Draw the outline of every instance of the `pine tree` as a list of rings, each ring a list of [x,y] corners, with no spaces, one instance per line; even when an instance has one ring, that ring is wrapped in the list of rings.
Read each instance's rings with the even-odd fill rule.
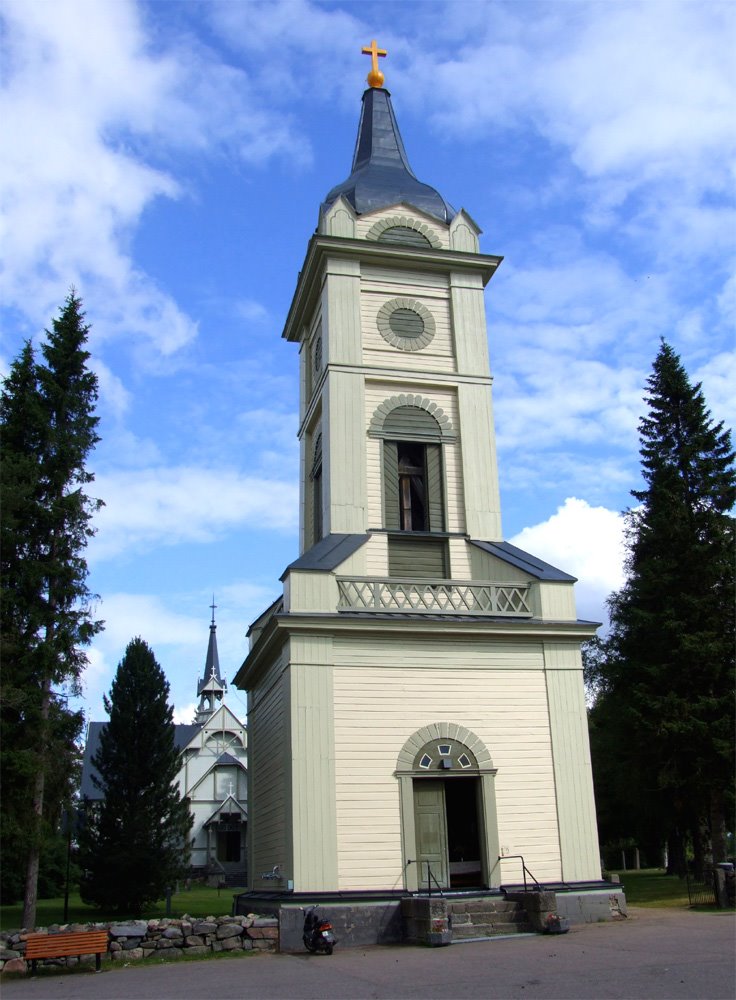
[[[97,396],[96,376],[87,368],[89,353],[85,349],[89,328],[85,325],[80,301],[72,290],[42,347],[43,363],[37,364],[31,345],[26,344],[3,386],[1,409],[3,437],[2,495],[3,734],[3,779],[14,792],[4,803],[6,830],[21,829],[28,850],[23,925],[34,925],[39,867],[43,841],[58,804],[60,785],[54,784],[52,797],[47,796],[47,777],[67,750],[70,721],[80,727],[80,718],[67,710],[61,686],[74,690],[87,659],[83,648],[102,626],[92,616],[84,549],[92,531],[91,520],[100,503],[83,492],[94,476],[86,470],[86,459],[97,441],[95,407]],[[64,773],[73,776],[73,758]]]
[[[734,521],[730,514],[736,500],[736,476],[729,432],[711,419],[699,384],[692,386],[677,354],[663,341],[647,384],[648,414],[639,422],[644,489],[631,491],[639,506],[627,512],[628,551],[627,582],[609,601],[612,625],[604,668],[608,718],[618,718],[626,735],[620,759],[629,776],[632,799],[656,804],[661,830],[666,833],[674,868],[683,869],[686,839],[691,841],[698,862],[703,856],[703,830],[708,826],[715,860],[724,859],[727,805],[734,778],[732,743],[734,728]]]
[[[180,765],[174,737],[173,710],[168,703],[169,684],[151,649],[141,638],[132,639],[116,672],[109,697],[104,702],[110,718],[101,735],[99,748],[92,761],[100,776],[95,781],[103,797],[97,813],[88,805],[89,822],[82,836],[80,861],[85,873],[80,890],[84,901],[122,914],[139,915],[145,906],[164,897],[167,888],[185,873],[188,860],[190,832],[193,820],[187,800],[181,798],[176,781]]]

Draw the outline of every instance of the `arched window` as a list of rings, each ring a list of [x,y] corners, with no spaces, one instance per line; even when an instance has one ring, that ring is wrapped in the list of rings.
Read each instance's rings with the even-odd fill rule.
[[[413,228],[406,226],[393,226],[382,231],[377,239],[378,242],[399,244],[409,246],[425,248],[431,247],[430,241],[420,232]]]
[[[449,422],[440,409],[430,401],[419,397],[397,397],[394,405],[382,404],[372,421],[372,432],[383,439],[383,484],[384,526],[389,532],[389,571],[391,576],[430,577],[445,578],[447,569],[447,546],[445,537],[431,538],[432,534],[444,533],[446,529],[442,443],[446,436]]]

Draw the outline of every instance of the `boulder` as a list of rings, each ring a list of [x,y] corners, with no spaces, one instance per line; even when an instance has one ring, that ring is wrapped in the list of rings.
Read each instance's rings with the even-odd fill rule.
[[[231,938],[235,936],[241,936],[243,931],[242,925],[238,923],[233,923],[231,922],[220,925],[217,930],[216,935],[217,939],[220,940]]]
[[[3,973],[26,973],[27,967],[25,960],[18,958],[8,960],[4,964],[2,970]]]
[[[222,951],[237,950],[242,950],[243,945],[241,937],[231,937],[222,941]]]
[[[214,934],[217,930],[217,922],[208,920],[206,921],[198,921],[193,924],[192,930],[194,934]]]

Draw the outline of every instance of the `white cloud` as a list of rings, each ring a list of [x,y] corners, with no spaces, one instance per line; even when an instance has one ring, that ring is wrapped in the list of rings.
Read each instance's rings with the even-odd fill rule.
[[[286,531],[294,530],[298,509],[298,492],[294,483],[263,479],[243,475],[231,468],[199,468],[183,466],[124,471],[97,475],[94,492],[106,502],[94,521],[99,532],[90,544],[90,561],[109,558],[123,552],[160,545],[207,542],[219,537],[224,530],[244,525],[256,526],[260,529]]]
[[[601,620],[605,617],[604,602],[611,592],[620,588],[624,581],[623,565],[624,561],[623,519],[621,515],[604,507],[592,507],[585,500],[569,497],[547,521],[526,528],[509,540],[522,549],[577,577],[576,594],[578,615],[584,619]]]
[[[588,203],[588,223],[640,242],[664,262],[701,253],[716,256],[733,247],[732,171],[736,141],[732,110],[736,103],[736,75],[733,71],[734,5],[729,3],[629,2],[605,3],[557,3],[541,4],[474,4],[460,48],[440,45],[438,26],[448,19],[462,26],[464,4],[432,5],[433,19],[423,28],[423,43],[410,49],[405,97],[425,112],[444,138],[459,134],[473,142],[493,130],[497,141],[515,145],[517,136],[535,132],[564,171],[572,164],[580,172],[576,192]],[[546,185],[542,183],[536,196],[543,199]]]
[[[197,702],[191,702],[180,707],[176,706],[173,713],[173,720],[174,724],[192,724],[197,707]]]
[[[636,447],[636,429],[642,406],[642,373],[628,368],[618,369],[597,360],[571,357],[540,348],[527,348],[522,355],[517,355],[500,380],[496,393],[498,447],[507,451],[518,448],[553,449],[560,452],[566,448],[603,442],[629,448]]]
[[[704,364],[695,369],[691,374],[691,382],[701,382],[706,403],[716,422],[723,420],[731,428],[736,427],[736,356],[736,352],[724,352],[711,358]]]
[[[133,262],[129,243],[145,209],[159,198],[179,198],[185,189],[182,151],[210,156],[222,150],[252,165],[288,150],[289,162],[304,162],[309,150],[293,134],[287,118],[271,114],[255,97],[243,70],[226,65],[195,38],[171,32],[164,49],[155,50],[140,6],[126,0],[106,4],[95,0],[59,0],[51,5],[10,0],[3,7],[4,86],[0,94],[0,108],[7,137],[0,166],[2,237],[6,266],[0,284],[4,308],[20,310],[36,328],[42,325],[74,283],[95,320],[93,338],[98,341],[121,336],[168,356],[195,338],[198,328],[166,291]]]

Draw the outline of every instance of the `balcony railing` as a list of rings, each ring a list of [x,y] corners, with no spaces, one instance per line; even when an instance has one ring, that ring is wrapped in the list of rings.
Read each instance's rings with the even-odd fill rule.
[[[522,617],[531,617],[532,613],[529,603],[529,586],[480,582],[359,577],[355,578],[338,578],[339,597],[337,609],[366,612],[395,612]]]

